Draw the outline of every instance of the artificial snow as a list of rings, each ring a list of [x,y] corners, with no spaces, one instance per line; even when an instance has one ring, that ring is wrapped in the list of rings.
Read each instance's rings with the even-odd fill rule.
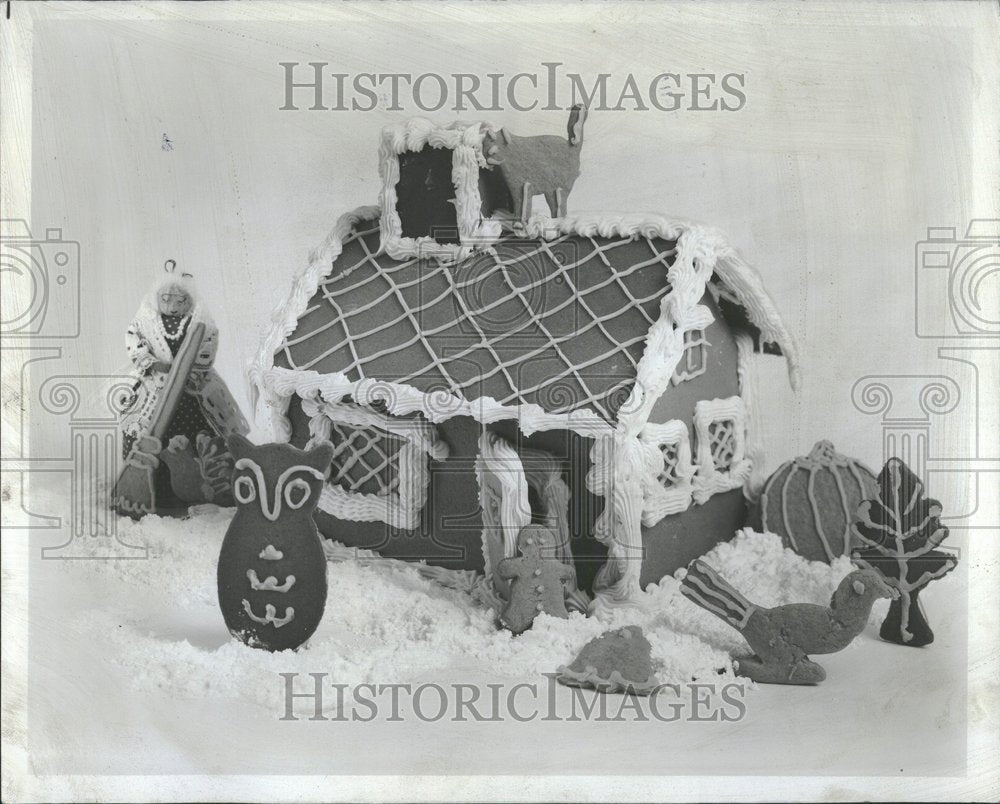
[[[461,591],[444,588],[419,575],[416,566],[390,561],[369,564],[347,561],[328,564],[328,594],[323,622],[304,649],[273,654],[247,647],[228,636],[217,602],[216,567],[219,550],[234,509],[199,510],[183,521],[149,515],[138,522],[118,520],[119,539],[149,548],[148,559],[60,562],[69,582],[94,590],[93,605],[66,612],[73,629],[108,645],[108,659],[119,665],[136,690],[158,690],[177,697],[198,698],[208,694],[251,702],[273,709],[281,705],[282,690],[275,683],[276,673],[325,673],[343,684],[424,682],[459,669],[468,677],[538,679],[570,661],[588,641],[611,628],[639,624],[650,641],[658,679],[665,684],[734,679],[730,653],[748,650],[738,632],[687,600],[678,592],[683,570],[646,588],[635,608],[621,608],[597,618],[574,613],[566,620],[540,615],[531,630],[517,637],[495,626],[495,614]],[[846,557],[829,565],[807,561],[783,547],[778,536],[746,530],[710,551],[704,559],[753,602],[766,606],[795,602],[826,604],[840,580],[853,568]],[[876,622],[884,613],[884,606],[871,614]]]

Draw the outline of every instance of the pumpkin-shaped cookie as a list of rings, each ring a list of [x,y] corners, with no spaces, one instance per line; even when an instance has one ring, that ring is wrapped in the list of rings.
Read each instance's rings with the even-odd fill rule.
[[[786,545],[805,558],[829,563],[839,556],[851,554],[851,527],[858,505],[876,494],[878,487],[874,474],[859,461],[837,453],[830,441],[819,441],[807,456],[795,458],[779,467],[765,483],[760,498],[749,515],[749,524],[757,530],[772,532],[780,536]]]

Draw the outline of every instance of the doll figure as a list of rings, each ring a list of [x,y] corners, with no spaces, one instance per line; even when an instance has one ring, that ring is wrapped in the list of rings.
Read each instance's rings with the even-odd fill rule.
[[[131,362],[134,380],[133,392],[122,418],[123,440],[123,457],[128,456],[138,438],[148,435],[158,399],[164,393],[172,362],[180,350],[189,331],[199,322],[205,324],[205,336],[192,371],[184,381],[184,391],[161,439],[164,448],[174,436],[183,436],[194,444],[199,433],[226,437],[234,433],[245,434],[249,428],[228,388],[212,367],[218,344],[218,331],[199,299],[190,274],[177,272],[174,260],[167,260],[164,274],[141,304],[126,333],[126,345]],[[158,474],[166,471],[162,463],[157,469]]]

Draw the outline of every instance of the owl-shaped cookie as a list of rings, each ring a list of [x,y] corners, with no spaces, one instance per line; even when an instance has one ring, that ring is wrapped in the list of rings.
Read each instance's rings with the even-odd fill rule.
[[[298,648],[312,635],[322,618],[327,592],[325,557],[313,515],[333,453],[333,446],[326,441],[305,452],[286,444],[255,445],[240,435],[232,435],[226,441],[234,460],[232,491],[238,509],[223,540],[217,571],[220,607],[230,633],[248,645],[273,651]]]

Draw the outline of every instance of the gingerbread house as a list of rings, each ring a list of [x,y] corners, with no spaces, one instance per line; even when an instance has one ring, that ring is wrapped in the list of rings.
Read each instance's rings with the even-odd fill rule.
[[[714,231],[656,215],[532,216],[524,226],[509,220],[510,193],[483,152],[483,139],[497,131],[484,124],[438,126],[420,118],[383,131],[379,162],[383,185],[379,205],[359,208],[342,216],[279,308],[250,374],[259,414],[270,421],[274,437],[301,446],[318,439],[332,440],[336,451],[317,515],[321,532],[338,542],[454,570],[479,572],[485,596],[502,601],[508,588],[494,570],[501,559],[515,555],[517,532],[528,523],[547,523],[559,535],[558,558],[576,567],[576,578],[567,584],[567,602],[578,609],[632,602],[641,588],[732,536],[744,521],[746,500],[759,489],[763,469],[753,371],[761,353],[784,355],[795,385],[795,347],[757,273]]]

